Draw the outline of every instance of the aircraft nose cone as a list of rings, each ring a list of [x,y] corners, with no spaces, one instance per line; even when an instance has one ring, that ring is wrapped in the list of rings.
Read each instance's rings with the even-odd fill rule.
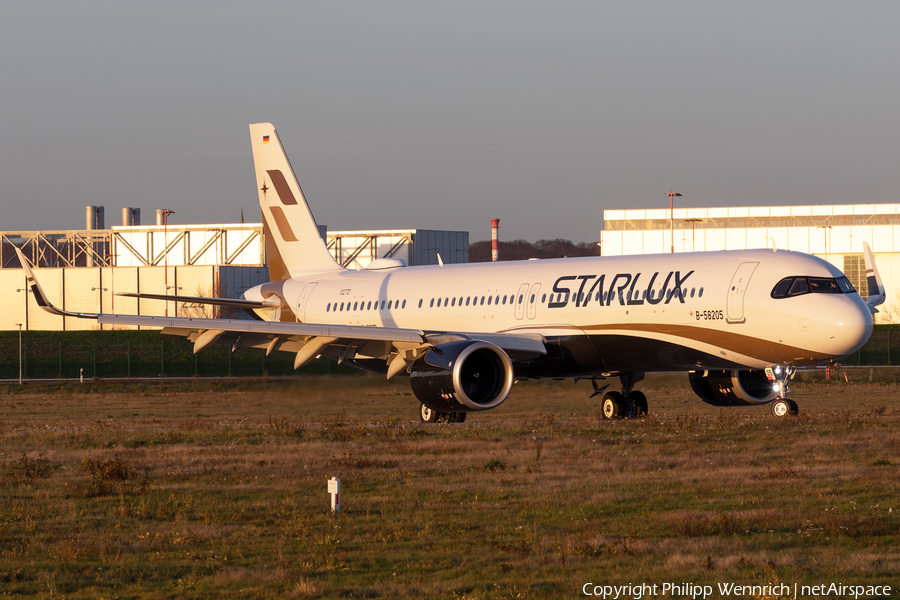
[[[834,346],[834,354],[839,355],[851,354],[860,348],[868,341],[873,329],[873,320],[872,315],[867,306],[861,300],[835,313],[832,319],[831,335]]]

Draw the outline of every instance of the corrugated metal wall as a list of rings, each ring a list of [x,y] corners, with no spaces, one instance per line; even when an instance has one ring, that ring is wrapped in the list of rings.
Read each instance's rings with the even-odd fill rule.
[[[166,293],[189,296],[208,296],[239,297],[249,287],[268,281],[268,271],[265,267],[215,266],[170,266],[167,273],[164,267],[59,268],[36,270],[36,275],[53,303],[65,310],[79,312],[111,312],[148,315],[181,315],[183,304],[158,300],[141,300],[113,295],[121,292]],[[101,328],[95,320],[51,315],[37,305],[30,290],[26,292],[24,272],[15,268],[0,271],[0,330],[16,330],[18,322],[23,324],[23,330],[90,330]],[[239,311],[229,316],[233,318],[245,318],[245,314]]]

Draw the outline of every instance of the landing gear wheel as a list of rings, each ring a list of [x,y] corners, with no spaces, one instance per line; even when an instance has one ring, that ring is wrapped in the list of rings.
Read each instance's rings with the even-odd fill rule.
[[[641,391],[632,391],[630,397],[634,404],[634,411],[633,418],[644,418],[648,413],[648,406],[646,397]]]
[[[461,423],[465,422],[467,416],[467,412],[452,412],[448,413],[448,422],[453,423]]]
[[[799,411],[797,404],[791,400],[783,398],[774,401],[771,409],[774,416],[780,418],[797,415]]]
[[[602,405],[602,410],[604,418],[609,419],[619,419],[624,418],[626,406],[624,396],[618,392],[612,391],[606,393],[603,398]]]
[[[435,423],[440,420],[443,413],[438,412],[423,404],[420,404],[420,418],[421,422],[426,423]]]

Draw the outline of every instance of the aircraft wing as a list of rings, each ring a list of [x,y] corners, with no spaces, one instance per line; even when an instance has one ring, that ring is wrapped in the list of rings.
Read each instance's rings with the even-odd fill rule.
[[[385,360],[388,367],[388,377],[395,375],[423,356],[430,349],[452,341],[473,340],[489,342],[501,348],[514,360],[532,359],[546,354],[543,337],[538,334],[477,333],[433,331],[400,328],[287,322],[107,314],[95,316],[100,324],[160,327],[163,334],[184,336],[194,343],[194,353],[198,352],[215,342],[231,342],[233,350],[240,346],[264,348],[268,354],[275,350],[295,352],[295,369],[319,355],[326,355],[341,362],[348,359],[370,359]]]
[[[35,300],[43,310],[59,316],[96,319],[100,324],[160,327],[164,334],[183,335],[193,342],[195,354],[215,342],[230,342],[233,350],[240,346],[264,348],[268,354],[275,350],[295,352],[295,369],[322,354],[341,361],[348,359],[372,359],[386,361],[388,378],[405,370],[431,349],[450,342],[470,339],[488,342],[499,346],[514,360],[526,360],[547,354],[543,338],[540,334],[473,333],[417,330],[401,328],[269,321],[84,313],[67,311],[54,306],[40,285],[23,254],[16,248]],[[185,301],[189,297],[179,296],[179,301]],[[165,296],[161,299],[173,299]]]

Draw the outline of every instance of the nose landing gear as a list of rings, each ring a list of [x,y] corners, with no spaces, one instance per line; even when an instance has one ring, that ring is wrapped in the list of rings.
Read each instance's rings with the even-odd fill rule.
[[[786,396],[790,392],[789,381],[793,379],[796,373],[796,369],[792,366],[780,367],[782,366],[767,367],[765,371],[770,381],[774,381],[777,389],[778,395],[777,399],[772,403],[771,408],[773,415],[779,418],[790,416],[796,416],[799,412],[798,404]]]

